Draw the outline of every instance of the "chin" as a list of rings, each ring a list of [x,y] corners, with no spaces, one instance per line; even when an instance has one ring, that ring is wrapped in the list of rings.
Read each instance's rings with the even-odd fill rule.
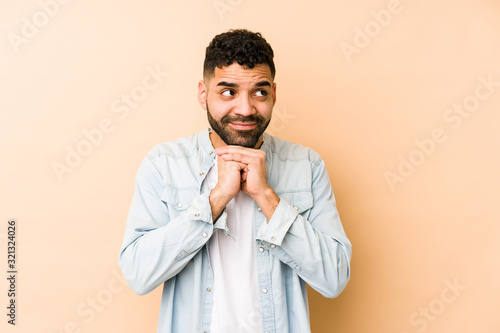
[[[224,140],[228,145],[243,146],[241,147],[253,148],[257,144],[258,140],[252,139],[250,140],[230,140],[226,141]]]

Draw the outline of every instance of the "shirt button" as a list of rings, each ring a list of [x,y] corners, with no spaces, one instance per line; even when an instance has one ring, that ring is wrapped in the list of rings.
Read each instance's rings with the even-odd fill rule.
[[[262,210],[259,206],[257,209],[259,212],[262,211]]]
[[[213,155],[214,152],[212,151],[210,151],[209,155]]]
[[[180,208],[184,205],[182,203],[178,203],[177,206],[179,208]]]
[[[265,294],[269,291],[265,288],[261,290],[263,291],[262,292]]]
[[[200,176],[203,176],[204,174],[204,172],[202,172],[201,171]]]
[[[269,247],[274,248],[277,246],[275,244],[270,244],[272,245]]]
[[[205,239],[208,235],[205,231],[202,235]]]
[[[211,288],[209,287],[207,287],[206,290],[207,292],[211,292]]]
[[[276,237],[272,236],[271,239],[273,241],[277,240],[276,239]]]
[[[297,211],[298,211],[298,207],[296,206],[292,207]]]
[[[260,251],[261,253],[265,251],[264,250],[261,246],[259,249],[259,253]]]
[[[200,215],[201,214],[197,213],[193,215],[196,217],[199,217]]]

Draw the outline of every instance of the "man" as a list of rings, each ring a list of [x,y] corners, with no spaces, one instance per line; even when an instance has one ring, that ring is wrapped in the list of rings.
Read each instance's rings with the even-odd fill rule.
[[[198,84],[198,101],[206,111],[211,128],[192,136],[158,145],[147,156],[140,167],[119,260],[125,278],[136,293],[145,295],[163,283],[163,292],[157,332],[189,333],[193,332],[230,333],[246,332],[301,333],[310,332],[306,283],[326,297],[336,297],[349,281],[351,245],[342,228],[326,168],[319,155],[309,148],[288,142],[265,133],[276,101],[275,69],[272,48],[261,35],[247,30],[231,30],[215,37],[206,49],[203,80]]]

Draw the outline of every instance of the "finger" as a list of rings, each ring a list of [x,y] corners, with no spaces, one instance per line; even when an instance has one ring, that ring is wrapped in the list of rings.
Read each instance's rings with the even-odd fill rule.
[[[245,165],[257,163],[259,161],[258,157],[237,153],[227,153],[219,156],[224,160],[227,161],[232,161],[245,164]]]
[[[239,171],[241,171],[239,172],[246,170],[244,169],[248,169],[247,166],[247,164],[242,163],[235,161],[229,160],[225,162],[227,162],[232,163],[235,168]]]
[[[235,167],[239,170],[240,170],[246,167],[247,165],[247,164],[234,160],[228,157],[229,156],[223,157],[221,156],[219,160],[218,158],[218,163],[222,163],[227,166],[231,165]]]
[[[238,146],[226,146],[218,148],[216,150],[217,155],[220,155],[230,153],[237,153],[254,156],[257,156],[262,153],[262,150]]]
[[[248,168],[244,167],[246,168],[242,169],[241,178],[242,182],[245,182],[247,180],[248,174]]]

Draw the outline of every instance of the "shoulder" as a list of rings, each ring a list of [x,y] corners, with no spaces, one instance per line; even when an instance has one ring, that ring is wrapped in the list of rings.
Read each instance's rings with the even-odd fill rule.
[[[199,133],[197,134],[180,138],[174,141],[169,141],[158,144],[151,149],[146,156],[146,159],[152,160],[152,161],[160,159],[177,159],[188,158],[197,154],[200,148],[199,139]]]
[[[194,135],[183,137],[173,141],[169,141],[158,144],[151,149],[143,160],[139,169],[140,178],[153,179],[165,186],[177,187],[181,178],[185,187],[187,183],[196,183],[199,169],[203,163],[205,154],[201,152],[206,138],[203,136],[203,132]]]
[[[179,175],[187,173],[189,176],[195,168],[199,167],[202,163],[204,154],[199,151],[203,149],[203,143],[205,139],[202,132],[196,134],[180,138],[174,141],[169,141],[158,144],[151,149],[144,158],[140,168],[146,173],[151,173],[160,174],[163,179],[171,179],[175,178],[175,174]]]
[[[286,161],[296,161],[309,160],[313,164],[318,165],[322,162],[322,158],[316,151],[309,147],[300,144],[294,143],[278,137],[273,136],[269,134],[265,133],[264,140],[264,144],[266,145],[266,149],[267,153],[271,153],[281,160]]]

